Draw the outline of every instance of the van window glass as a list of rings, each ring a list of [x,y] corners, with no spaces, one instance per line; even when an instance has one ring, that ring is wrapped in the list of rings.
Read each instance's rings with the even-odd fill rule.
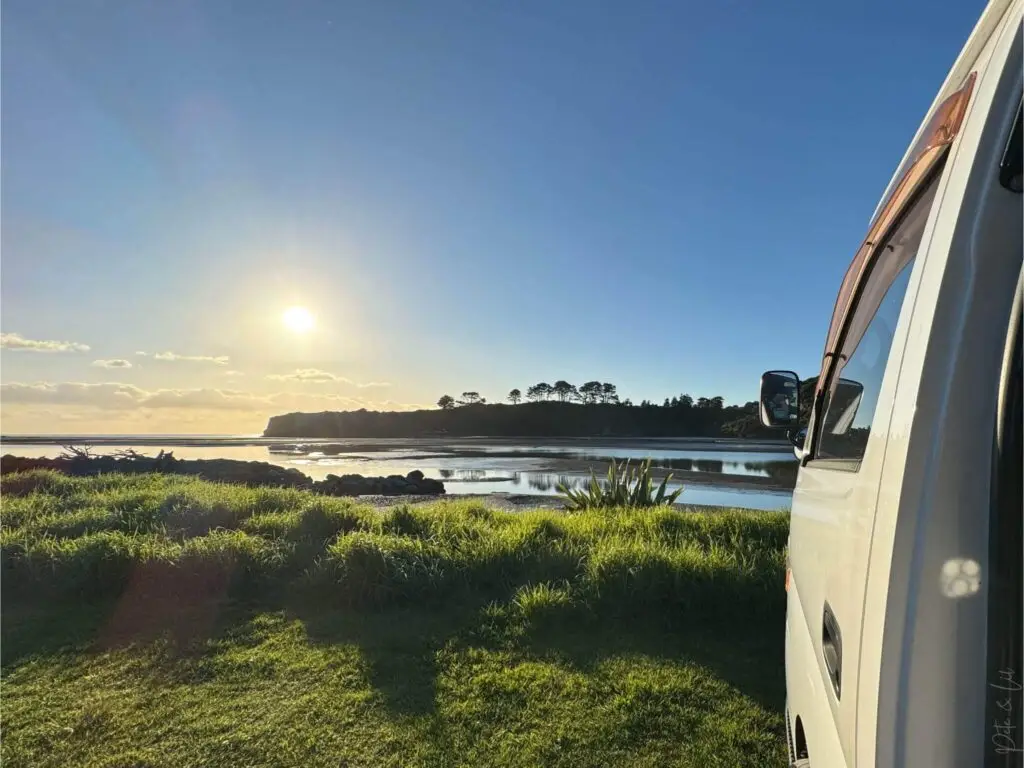
[[[830,394],[819,444],[818,458],[859,459],[863,457],[897,322],[909,282],[913,261],[905,265],[886,293],[879,308],[849,360],[841,368],[839,382]]]
[[[936,191],[934,179],[877,253],[860,293],[855,310],[848,320],[839,354],[840,364],[826,390],[821,427],[815,458],[859,461],[864,456],[898,320],[906,295],[913,266]]]

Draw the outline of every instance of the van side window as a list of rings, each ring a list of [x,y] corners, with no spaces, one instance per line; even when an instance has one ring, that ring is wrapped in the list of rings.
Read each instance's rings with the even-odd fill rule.
[[[828,385],[822,410],[823,414],[815,458],[860,461],[864,456],[896,328],[927,219],[936,192],[936,183],[933,179],[875,255],[868,276],[861,289],[856,306],[843,330],[838,367]]]
[[[863,337],[849,359],[841,368],[837,385],[829,397],[819,444],[818,458],[860,460],[864,454],[899,314],[906,293],[913,261],[904,266],[886,293],[878,311],[865,330]]]

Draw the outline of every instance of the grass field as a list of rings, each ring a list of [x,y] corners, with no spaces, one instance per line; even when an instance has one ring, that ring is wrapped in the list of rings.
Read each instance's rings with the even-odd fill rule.
[[[2,489],[2,763],[11,766],[785,766],[783,727],[784,547],[788,522],[785,513],[646,511],[509,513],[462,501],[375,511],[347,500],[291,491],[234,487],[163,475],[76,479],[38,471],[4,478]]]

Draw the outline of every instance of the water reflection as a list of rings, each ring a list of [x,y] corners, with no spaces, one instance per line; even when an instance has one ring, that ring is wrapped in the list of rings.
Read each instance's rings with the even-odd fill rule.
[[[745,466],[763,476],[770,477],[782,484],[790,486],[795,486],[799,463],[795,460],[789,460],[787,461],[757,462],[747,462]]]
[[[403,475],[415,469],[450,484],[447,492],[455,494],[511,493],[537,495],[555,495],[559,484],[577,488],[589,483],[588,465],[600,478],[605,474],[612,457],[631,460],[652,457],[653,466],[675,474],[671,488],[686,487],[679,501],[686,504],[717,504],[769,509],[789,506],[789,492],[746,490],[687,482],[686,472],[721,475],[724,487],[730,475],[770,477],[786,488],[794,485],[798,464],[790,453],[780,452],[631,449],[591,446],[585,448],[532,446],[466,446],[474,455],[459,455],[457,445],[439,451],[436,445],[413,448],[378,449],[378,445],[352,445],[313,443],[306,445],[245,445],[173,446],[168,449],[181,459],[229,459],[265,461],[282,466],[297,468],[317,481],[329,474]],[[57,456],[61,451],[60,446],[29,444],[4,444],[4,452],[25,456]],[[155,450],[144,445],[129,446],[141,453],[152,454]],[[96,454],[106,453],[122,447],[112,446],[97,447]]]
[[[502,493],[553,496],[558,495],[558,485],[564,485],[570,488],[580,488],[590,483],[590,476],[582,473],[553,473],[526,471],[514,473],[510,476],[486,476],[479,481],[461,481],[448,487],[449,493],[474,494]],[[754,489],[737,489],[706,484],[686,484],[684,477],[682,482],[671,482],[668,487],[670,491],[683,487],[683,491],[678,500],[679,504],[726,506],[768,510],[789,508],[792,496],[789,492]]]
[[[438,473],[441,479],[453,483],[476,483],[507,484],[516,488],[528,487],[532,491],[544,494],[556,494],[559,483],[570,487],[578,487],[589,482],[589,475],[578,475],[524,471],[517,471],[509,473],[493,472],[486,470],[473,469],[469,470],[439,469]],[[454,492],[467,493],[464,487],[460,485]]]
[[[791,455],[781,460],[773,456],[758,460],[750,460],[748,453],[744,460],[729,460],[721,458],[697,458],[693,457],[677,458],[652,458],[652,467],[677,472],[688,472],[692,471],[717,474],[771,477],[795,477],[796,461]],[[596,471],[604,471],[611,459],[595,456],[580,457],[595,462],[592,468]]]
[[[528,473],[526,480],[527,485],[533,490],[543,494],[557,493],[559,485],[563,485],[569,488],[578,488],[590,483],[590,478],[586,476],[561,474]]]
[[[687,472],[768,477],[790,486],[794,484],[797,464],[791,452],[783,450],[706,450],[651,446],[643,448],[591,445],[462,444],[454,443],[441,447],[426,441],[421,448],[407,447],[386,448],[376,444],[305,443],[275,444],[267,447],[272,461],[310,465],[315,462],[350,464],[353,470],[367,475],[370,467],[405,460],[426,471],[430,467],[444,479],[462,481],[482,480],[486,475],[462,475],[465,470],[531,471],[551,470],[549,465],[560,460],[575,462],[574,472],[580,467],[604,474],[610,462],[628,460],[635,462],[650,458],[654,467],[682,475]]]
[[[723,463],[721,460],[709,459],[698,459],[693,462],[697,470],[703,472],[710,472],[723,473]]]
[[[469,482],[480,481],[488,479],[489,474],[488,470],[482,469],[465,469],[461,470],[448,470],[448,480]]]

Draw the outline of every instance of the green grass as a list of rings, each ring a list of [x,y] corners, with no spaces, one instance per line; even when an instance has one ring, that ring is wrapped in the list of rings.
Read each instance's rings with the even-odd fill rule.
[[[782,720],[783,552],[789,519],[783,513],[689,512],[672,509],[508,513],[461,501],[375,511],[351,501],[291,491],[215,485],[188,478],[138,475],[76,479],[37,471],[4,479],[1,518],[3,764],[15,766],[278,766],[766,766],[786,764]]]

